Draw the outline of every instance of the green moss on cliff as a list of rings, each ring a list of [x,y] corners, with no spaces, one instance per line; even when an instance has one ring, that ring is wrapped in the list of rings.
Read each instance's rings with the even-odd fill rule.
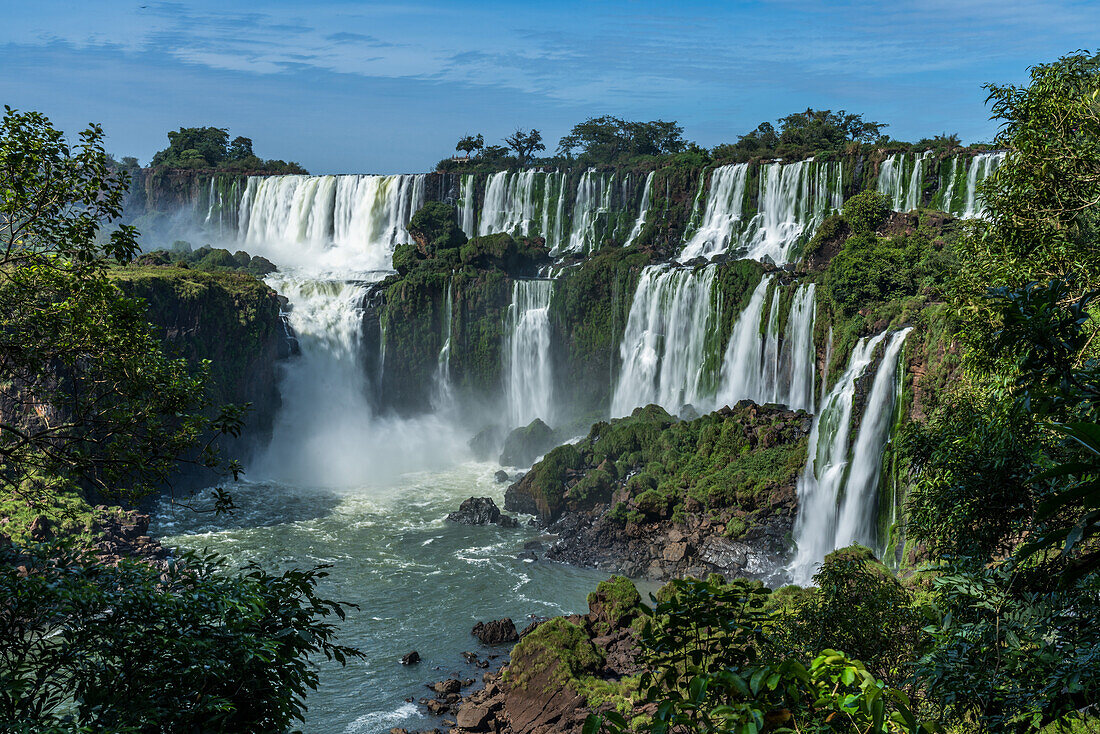
[[[513,688],[527,690],[530,683],[546,671],[550,671],[549,685],[568,686],[575,691],[580,690],[579,679],[595,671],[603,662],[603,656],[590,640],[583,628],[561,617],[555,617],[541,624],[518,643],[512,650],[510,663],[504,674],[504,683]]]
[[[269,286],[245,272],[201,272],[180,267],[129,266],[112,269],[111,278],[125,295],[145,300],[149,320],[171,352],[195,364],[210,359],[210,396],[215,403],[238,402],[262,403],[274,399],[274,367],[282,334],[280,322],[278,296]]]

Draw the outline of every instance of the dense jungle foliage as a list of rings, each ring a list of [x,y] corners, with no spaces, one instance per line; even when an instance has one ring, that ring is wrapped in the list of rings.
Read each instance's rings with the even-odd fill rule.
[[[1100,696],[1100,545],[1100,262],[1097,226],[1100,222],[1100,56],[1077,54],[1032,69],[1029,87],[989,85],[990,101],[1003,126],[995,144],[1011,152],[984,186],[989,217],[971,223],[958,244],[947,296],[965,367],[927,423],[909,423],[901,447],[910,488],[906,506],[906,569],[900,578],[859,548],[830,555],[815,578],[816,588],[769,591],[740,581],[673,581],[642,614],[640,639],[647,665],[641,678],[621,683],[617,708],[589,720],[586,730],[677,732],[1037,732],[1094,730]],[[844,206],[857,248],[884,212],[871,194]],[[652,715],[632,718],[623,713],[646,701],[656,705]]]
[[[183,463],[234,476],[241,468],[220,454],[220,438],[239,435],[245,407],[211,405],[204,389],[209,363],[195,371],[185,359],[168,358],[146,319],[146,303],[124,296],[111,276],[112,268],[137,254],[134,228],[109,225],[118,220],[128,180],[103,151],[101,129],[93,125],[71,146],[43,115],[6,109],[0,128],[0,501],[0,512],[7,520],[51,511],[63,521],[37,524],[29,534],[0,537],[0,732],[80,732],[282,731],[304,716],[306,691],[318,685],[312,656],[321,655],[341,661],[359,653],[335,644],[332,617],[343,617],[343,607],[314,593],[322,569],[270,574],[255,568],[233,572],[218,558],[187,556],[171,561],[103,557],[95,542],[111,509],[91,507],[94,502],[132,502],[163,487]],[[222,493],[218,505],[230,507],[232,498]]]

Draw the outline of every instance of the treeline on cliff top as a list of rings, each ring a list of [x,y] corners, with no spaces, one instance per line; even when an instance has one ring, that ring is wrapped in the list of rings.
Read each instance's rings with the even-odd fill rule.
[[[780,158],[794,160],[816,156],[858,152],[866,148],[884,149],[894,152],[952,151],[963,147],[958,135],[945,133],[911,143],[891,139],[884,131],[888,124],[864,119],[863,114],[807,108],[778,119],[775,123],[765,121],[733,143],[723,143],[708,149],[684,138],[682,126],[675,121],[631,121],[608,115],[590,118],[573,126],[570,132],[560,139],[554,154],[535,158],[536,153],[547,149],[540,131],[518,129],[499,144],[486,144],[483,134],[467,134],[459,139],[455,149],[466,156],[442,159],[437,166],[441,172],[483,173],[529,166],[549,167],[630,166],[658,162],[665,164],[680,162],[691,165],[741,163],[756,159]]]
[[[200,127],[180,127],[177,131],[168,131],[169,146],[155,154],[149,164],[149,168],[164,169],[212,170],[230,173],[295,174],[308,174],[307,170],[296,162],[277,159],[262,159],[253,152],[253,142],[249,137],[238,136],[230,140],[228,129],[210,126]],[[127,156],[118,161],[110,160],[116,167],[131,171],[141,167],[136,157]]]

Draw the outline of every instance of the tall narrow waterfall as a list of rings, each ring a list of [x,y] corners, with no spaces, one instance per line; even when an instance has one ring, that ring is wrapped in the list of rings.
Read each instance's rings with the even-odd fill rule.
[[[906,338],[912,329],[906,328],[894,334],[888,344],[873,383],[852,452],[851,464],[840,509],[834,545],[840,548],[857,542],[874,548],[878,545],[875,517],[877,506],[877,490],[881,474],[883,450],[889,437],[897,395],[898,358]]]
[[[715,270],[714,265],[697,270],[655,265],[643,269],[632,303],[620,348],[621,370],[612,400],[612,417],[628,415],[634,408],[655,403],[675,413],[685,404],[708,405],[710,400],[703,372],[708,341],[713,330],[714,316],[711,301]]]
[[[453,280],[448,279],[441,324],[442,345],[437,360],[437,367],[433,398],[433,407],[437,410],[444,410],[450,408],[453,403],[453,395],[450,366],[452,337],[453,293]]]
[[[471,238],[477,235],[476,220],[476,177],[472,174],[466,174],[461,177],[459,198],[460,207],[458,213],[460,227],[467,237]]]
[[[990,175],[1004,160],[1007,154],[1003,152],[985,153],[976,155],[970,160],[966,173],[966,183],[965,196],[962,209],[959,214],[962,218],[975,218],[983,216],[984,208],[977,191],[978,184]]]
[[[781,376],[786,375],[788,388],[785,402],[792,409],[814,412],[814,384],[816,353],[813,335],[816,315],[815,284],[810,283],[799,286],[792,303],[787,323],[781,360]]]
[[[423,204],[425,175],[384,176],[293,176],[249,177],[238,215],[239,241],[251,251],[268,256],[282,266],[290,265],[307,266],[312,270],[382,270],[391,268],[393,247],[411,241],[405,228],[413,213]]]
[[[760,403],[770,402],[770,396],[765,396],[766,389],[762,366],[764,346],[761,331],[761,323],[767,292],[771,284],[771,277],[766,275],[752,293],[749,303],[739,316],[733,328],[723,359],[720,384],[717,396],[717,404],[732,406],[742,399],[750,399]]]
[[[624,246],[629,246],[639,237],[645,225],[650,205],[651,197],[651,190],[654,173],[652,170],[646,177],[642,192],[638,216],[633,226],[624,243]]]
[[[553,285],[552,280],[516,280],[513,287],[512,302],[509,308],[509,332],[507,349],[506,384],[509,417],[512,427],[525,426],[537,417],[552,425],[554,420],[552,367],[551,362],[549,309]]]
[[[712,174],[706,205],[700,224],[686,243],[678,258],[682,262],[699,256],[708,257],[730,251],[747,258],[783,265],[789,261],[795,244],[817,227],[829,211],[839,209],[843,202],[843,171],[841,162],[818,162],[813,159],[789,164],[772,163],[758,166],[757,212],[750,220],[744,221],[746,201],[745,188],[749,171],[747,163],[718,167]]]
[[[850,447],[850,428],[856,384],[871,364],[877,348],[885,339],[886,333],[860,340],[852,354],[847,369],[823,400],[810,433],[807,463],[798,482],[799,511],[794,530],[797,551],[789,569],[796,584],[809,585],[817,566],[830,551],[857,542],[874,545],[876,532],[873,520],[882,448],[887,440],[895,397],[894,389],[898,355],[909,328],[894,334],[887,345],[864,410],[860,431],[854,446]]]

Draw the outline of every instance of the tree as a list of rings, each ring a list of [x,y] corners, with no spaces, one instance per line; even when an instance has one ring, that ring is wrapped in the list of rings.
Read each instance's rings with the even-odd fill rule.
[[[470,154],[475,151],[480,150],[484,148],[484,140],[483,135],[479,133],[475,136],[467,135],[461,138],[456,146],[456,150],[465,152],[468,159]]]
[[[632,122],[609,115],[596,118],[591,118],[574,126],[569,134],[560,139],[558,153],[570,158],[574,150],[580,149],[582,157],[592,163],[615,163],[625,156],[642,155],[664,155],[682,151],[687,145],[682,136],[682,127],[674,121]]]
[[[193,163],[200,162],[207,167],[213,167],[229,158],[229,138],[227,128],[203,127],[181,128],[177,131],[168,132],[169,147],[155,154],[150,166],[174,166],[183,163]]]
[[[215,448],[218,435],[239,433],[244,409],[230,406],[211,419],[203,387],[205,367],[194,375],[183,360],[168,359],[147,325],[143,304],[123,297],[106,276],[109,261],[128,262],[137,251],[136,230],[124,225],[105,230],[120,214],[128,180],[125,172],[111,170],[98,125],[82,132],[75,148],[39,113],[19,113],[8,108],[0,125],[0,179],[14,183],[0,191],[0,386],[0,498],[18,497],[27,502],[67,489],[93,490],[107,496],[142,496],[165,483],[181,458],[234,472],[240,467],[222,463]]]
[[[515,151],[520,166],[524,165],[531,154],[537,151],[543,151],[545,148],[540,131],[533,129],[529,132],[526,132],[521,129],[517,129],[513,134],[504,139],[510,149]]]
[[[868,142],[878,137],[887,125],[883,123],[864,121],[862,115],[847,113],[844,109],[834,113],[830,110],[815,110],[809,107],[806,111],[792,114],[779,119],[780,129],[778,150],[785,150],[794,152],[809,151],[838,150],[848,141]]]
[[[229,146],[227,158],[231,160],[239,160],[251,157],[254,157],[252,139],[238,135]]]
[[[193,731],[285,731],[293,719],[303,720],[306,691],[317,687],[318,674],[309,657],[320,656],[342,663],[362,653],[334,643],[336,628],[329,618],[344,618],[344,605],[317,596],[316,584],[327,575],[323,567],[273,576],[255,567],[234,573],[222,558],[189,554],[169,562],[164,569],[128,558],[116,564],[99,564],[71,545],[57,543],[21,548],[0,546],[0,698],[0,721],[21,726],[16,731],[176,732]],[[61,728],[65,720],[84,728]]]

